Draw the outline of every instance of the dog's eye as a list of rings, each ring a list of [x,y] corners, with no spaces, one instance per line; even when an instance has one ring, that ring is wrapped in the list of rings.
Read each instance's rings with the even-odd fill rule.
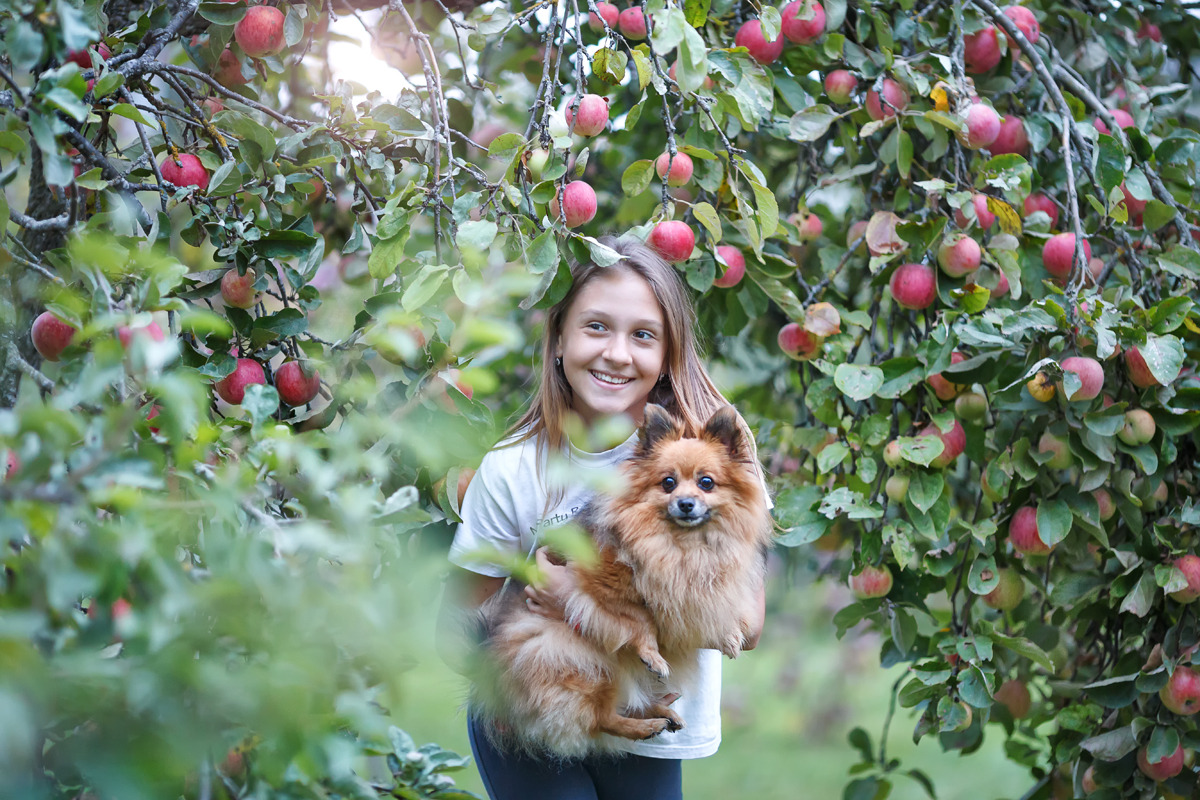
[[[662,480],[661,485],[665,492],[669,492],[673,491],[677,484],[676,478],[671,477],[667,477]]]
[[[703,476],[698,482],[698,486],[704,491],[711,491],[715,486],[715,482],[710,476]]]

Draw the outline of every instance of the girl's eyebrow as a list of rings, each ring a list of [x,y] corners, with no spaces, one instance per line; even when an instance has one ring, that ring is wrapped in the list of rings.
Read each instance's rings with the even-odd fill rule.
[[[585,309],[580,312],[580,317],[597,318],[607,320],[611,319],[611,315],[607,312],[597,309]],[[648,319],[633,321],[633,325],[638,328],[646,328],[656,330],[661,330],[663,324],[658,321]]]

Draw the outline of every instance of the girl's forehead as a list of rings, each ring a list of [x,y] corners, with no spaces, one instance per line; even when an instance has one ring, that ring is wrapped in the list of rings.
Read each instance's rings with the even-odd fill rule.
[[[650,284],[641,276],[629,270],[618,268],[595,275],[575,296],[568,311],[574,313],[587,310],[603,310],[613,313],[648,316],[660,322],[664,319],[663,309]]]

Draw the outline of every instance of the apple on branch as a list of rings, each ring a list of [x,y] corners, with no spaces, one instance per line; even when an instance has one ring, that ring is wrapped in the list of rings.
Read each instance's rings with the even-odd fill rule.
[[[577,108],[573,102],[566,107],[564,114],[569,130],[579,135],[589,137],[595,136],[604,130],[609,120],[609,102],[607,98],[594,94],[586,94],[579,98]]]
[[[716,254],[725,262],[726,268],[723,274],[716,278],[713,283],[713,287],[724,288],[731,288],[741,281],[745,272],[745,257],[741,250],[729,245],[719,245],[716,249]]]
[[[160,165],[160,174],[164,180],[178,187],[195,186],[201,191],[207,190],[209,183],[209,174],[197,156],[189,153],[182,153],[174,158],[170,155],[166,156]]]
[[[860,599],[872,599],[884,597],[890,592],[893,586],[893,576],[886,565],[874,566],[868,565],[849,577],[849,586],[854,596]]]
[[[761,64],[765,65],[775,62],[782,54],[785,42],[784,36],[780,35],[773,40],[767,41],[760,19],[750,19],[743,23],[735,35],[735,46],[744,47],[748,50],[752,58]]]
[[[238,405],[242,403],[247,387],[254,384],[266,385],[265,373],[261,364],[251,358],[238,358],[233,372],[229,375],[215,383],[214,388],[220,398],[231,405]]]
[[[808,44],[817,39],[825,30],[826,16],[823,6],[816,0],[793,0],[782,9],[781,33],[788,41],[797,44]]]
[[[44,360],[54,362],[60,360],[61,355],[70,343],[76,331],[74,327],[60,319],[50,312],[46,310],[36,318],[31,328],[30,334],[33,345]]]
[[[276,55],[283,49],[285,43],[284,32],[285,15],[280,9],[266,5],[259,5],[248,8],[246,14],[234,27],[234,38],[241,49],[250,57],[257,58]]]
[[[564,185],[562,189],[562,196],[561,215],[559,199],[557,193],[550,199],[549,208],[551,218],[556,220],[563,216],[567,228],[574,228],[587,223],[593,219],[597,210],[597,197],[590,184],[583,181],[573,181]]]
[[[858,79],[850,72],[844,69],[837,69],[832,71],[825,77],[824,86],[826,94],[830,101],[836,104],[841,105],[849,103],[855,90],[858,86]]]
[[[650,233],[646,242],[667,261],[674,263],[679,263],[690,258],[695,245],[695,234],[687,224],[681,221],[668,220],[658,223]]]

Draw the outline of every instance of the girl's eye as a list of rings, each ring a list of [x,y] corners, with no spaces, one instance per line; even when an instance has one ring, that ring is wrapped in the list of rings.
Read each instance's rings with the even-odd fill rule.
[[[711,491],[715,486],[715,482],[710,476],[703,476],[698,482],[698,486],[704,491]]]
[[[654,338],[653,334],[649,331],[643,330],[639,330],[634,334],[636,338],[647,340],[651,340]]]
[[[661,485],[665,492],[670,492],[677,486],[677,481],[672,477],[667,477],[662,480]]]
[[[604,330],[604,326],[600,323],[596,322],[588,323],[586,327],[591,330],[600,331]]]

